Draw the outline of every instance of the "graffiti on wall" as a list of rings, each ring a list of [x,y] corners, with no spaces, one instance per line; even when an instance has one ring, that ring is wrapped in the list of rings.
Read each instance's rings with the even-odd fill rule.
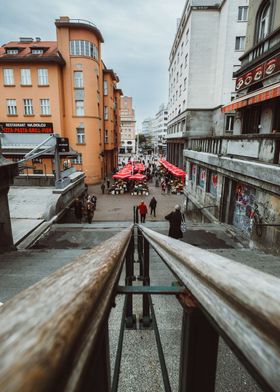
[[[218,177],[217,173],[211,172],[210,175],[210,181],[209,190],[211,194],[215,197],[217,197],[217,191]]]
[[[200,167],[199,170],[199,186],[204,189],[205,185],[206,175],[206,171],[205,169]]]
[[[233,220],[233,225],[242,231],[245,235],[250,236],[252,229],[252,225],[256,201],[256,193],[255,189],[249,187],[245,184],[238,183],[236,187],[235,194],[235,202]]]

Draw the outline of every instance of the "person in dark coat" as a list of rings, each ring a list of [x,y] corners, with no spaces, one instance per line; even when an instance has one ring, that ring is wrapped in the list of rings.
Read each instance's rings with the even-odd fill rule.
[[[104,181],[101,185],[102,194],[104,194],[105,190],[105,186]]]
[[[83,213],[83,203],[81,199],[77,198],[76,197],[74,204],[74,210],[75,216],[79,223],[83,222],[82,221]]]
[[[168,236],[169,236],[176,239],[183,238],[183,234],[181,230],[182,215],[180,210],[181,210],[180,204],[175,206],[175,211],[173,211],[164,218],[169,221],[170,224]]]
[[[155,196],[153,196],[149,204],[150,210],[150,215],[154,214],[154,217],[156,217],[156,213],[157,199],[156,201]]]

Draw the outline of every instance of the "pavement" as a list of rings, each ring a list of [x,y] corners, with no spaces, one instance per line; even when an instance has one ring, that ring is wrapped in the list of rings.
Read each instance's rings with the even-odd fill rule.
[[[12,230],[14,242],[15,245],[19,244],[26,237],[40,226],[44,222],[49,219],[51,212],[50,212],[56,205],[60,195],[53,194],[53,188],[49,187],[22,187],[12,186],[9,191],[8,196]]]

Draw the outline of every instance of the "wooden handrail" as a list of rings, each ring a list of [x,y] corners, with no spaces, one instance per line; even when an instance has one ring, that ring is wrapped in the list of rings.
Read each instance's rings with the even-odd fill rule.
[[[171,270],[185,285],[201,308],[207,315],[217,329],[231,345],[247,367],[253,374],[268,390],[279,391],[280,377],[280,280],[272,276],[226,258],[173,239],[139,225],[140,229],[145,237]]]
[[[79,391],[83,389],[85,370],[88,366],[92,353],[99,341],[109,314],[115,294],[125,254],[128,247],[132,232],[132,226],[99,245],[95,247],[72,263],[64,267],[16,296],[1,307],[0,312],[0,388],[1,392]],[[92,366],[90,370],[91,377],[97,377],[92,372]]]

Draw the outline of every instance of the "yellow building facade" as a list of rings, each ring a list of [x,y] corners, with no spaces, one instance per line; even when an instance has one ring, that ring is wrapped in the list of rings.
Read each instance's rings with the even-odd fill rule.
[[[101,33],[96,26],[87,21],[70,19],[66,17],[61,17],[55,21],[57,36],[57,41],[42,41],[38,39],[21,38],[18,42],[10,42],[0,47],[0,124],[3,133],[10,132],[10,140],[16,138],[15,134],[20,130],[22,141],[33,128],[44,136],[44,128],[69,139],[69,143],[72,149],[78,153],[75,159],[65,158],[61,165],[74,166],[85,172],[87,184],[99,183],[104,177],[109,175],[117,163],[117,153],[120,140],[119,115],[121,90],[117,88],[118,78],[114,71],[106,68],[101,57],[101,46],[104,41]],[[53,163],[51,158],[44,157],[36,162],[36,169],[44,168],[43,172],[53,172]],[[12,151],[3,151],[6,156],[15,160],[21,157],[19,146],[16,157]],[[29,162],[30,168],[35,163]]]

